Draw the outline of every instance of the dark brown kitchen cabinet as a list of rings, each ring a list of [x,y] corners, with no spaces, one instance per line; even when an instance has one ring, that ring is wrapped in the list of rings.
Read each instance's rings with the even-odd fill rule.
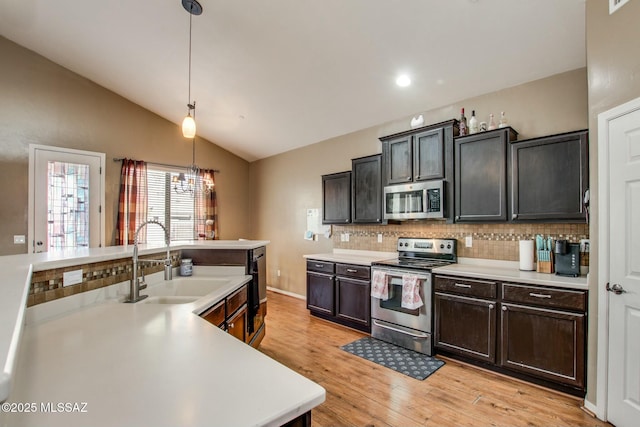
[[[453,189],[454,185],[454,139],[459,132],[457,119],[443,122],[402,132],[380,138],[382,145],[382,166],[383,186],[430,180],[437,180],[442,179],[444,183],[445,218],[452,220],[454,201]]]
[[[381,154],[352,159],[352,202],[351,206],[352,210],[352,223],[382,223],[382,177]]]
[[[307,307],[312,315],[359,330],[370,333],[370,266],[337,263],[314,260],[307,260]]]
[[[507,143],[517,138],[517,132],[509,127],[456,138],[455,145],[455,222],[480,222],[507,221]]]
[[[414,151],[413,162],[414,180],[418,181],[444,178],[444,132],[443,128],[438,128],[415,134],[413,138]]]
[[[496,339],[497,303],[495,299],[484,298],[495,298],[496,286],[495,282],[437,276],[434,283],[434,327],[435,335],[434,346],[438,350],[456,354],[472,359],[493,364],[496,360]]]
[[[393,185],[435,179],[445,179],[449,168],[453,173],[453,165],[447,163],[452,160],[451,155],[453,151],[453,137],[458,134],[457,120],[451,120],[440,123],[387,136],[380,139],[382,143],[383,173],[383,185]]]
[[[384,172],[385,180],[385,185],[407,183],[413,181],[413,139],[412,135],[403,135],[383,142],[383,155],[385,158],[385,168]]]
[[[323,211],[322,224],[343,224],[351,222],[351,171],[346,171],[322,176]]]
[[[579,396],[584,396],[586,385],[585,369],[586,365],[586,329],[587,291],[517,283],[501,283],[490,280],[465,278],[438,274],[434,279],[434,334],[436,351],[471,362],[481,362],[482,366],[510,375],[551,387]]]
[[[555,221],[584,222],[586,218],[586,209],[584,199],[589,180],[588,161],[588,131],[584,130],[515,142],[510,145],[511,174],[510,179],[510,211],[512,221]]]
[[[247,308],[246,303],[232,315],[226,322],[227,327],[226,329],[228,333],[240,340],[247,343],[246,325],[247,317]]]
[[[505,368],[570,386],[581,391],[585,389],[585,338],[587,295],[586,291],[558,289],[520,284],[502,283],[503,300],[501,304],[500,339],[502,344],[499,364]]]
[[[331,316],[335,315],[335,276],[334,274],[335,264],[331,262],[308,260],[307,263],[307,308],[313,313]]]

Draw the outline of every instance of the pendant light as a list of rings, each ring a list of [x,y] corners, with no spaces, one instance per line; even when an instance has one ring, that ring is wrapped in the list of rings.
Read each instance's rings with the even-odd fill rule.
[[[191,96],[190,92],[191,88],[191,61],[192,39],[192,19],[193,15],[198,15],[202,14],[203,8],[197,0],[182,0],[182,6],[189,14],[189,53],[188,76],[188,101],[187,105],[188,109],[188,114],[184,119],[182,125],[182,130],[184,138],[194,138],[196,134],[195,111],[195,101],[191,102]],[[190,114],[193,110],[193,116]]]

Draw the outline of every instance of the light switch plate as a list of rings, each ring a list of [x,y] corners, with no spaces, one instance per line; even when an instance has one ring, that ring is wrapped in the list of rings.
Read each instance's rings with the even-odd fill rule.
[[[472,243],[473,241],[472,236],[466,236],[465,239],[465,246],[468,247],[472,247]]]
[[[82,269],[77,269],[79,270],[75,270],[63,273],[63,287],[64,287],[80,283],[82,283]]]

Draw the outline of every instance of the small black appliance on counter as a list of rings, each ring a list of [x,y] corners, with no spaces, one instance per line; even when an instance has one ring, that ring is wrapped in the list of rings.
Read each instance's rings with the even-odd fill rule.
[[[580,274],[580,244],[576,243],[570,243],[566,240],[557,240],[555,247],[555,269],[556,275],[574,277],[578,277]]]

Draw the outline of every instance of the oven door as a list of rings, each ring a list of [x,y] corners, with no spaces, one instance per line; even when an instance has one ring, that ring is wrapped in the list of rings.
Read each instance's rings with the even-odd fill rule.
[[[377,267],[373,267],[373,269],[382,271],[387,274],[389,290],[389,299],[384,301],[380,299],[372,297],[371,304],[371,315],[372,319],[376,319],[413,329],[430,333],[431,332],[432,304],[431,298],[432,286],[431,273],[427,272],[423,272],[417,273],[411,270],[393,269]],[[424,305],[414,310],[401,307],[402,295],[402,275],[410,274],[418,276],[419,280],[419,292]]]

